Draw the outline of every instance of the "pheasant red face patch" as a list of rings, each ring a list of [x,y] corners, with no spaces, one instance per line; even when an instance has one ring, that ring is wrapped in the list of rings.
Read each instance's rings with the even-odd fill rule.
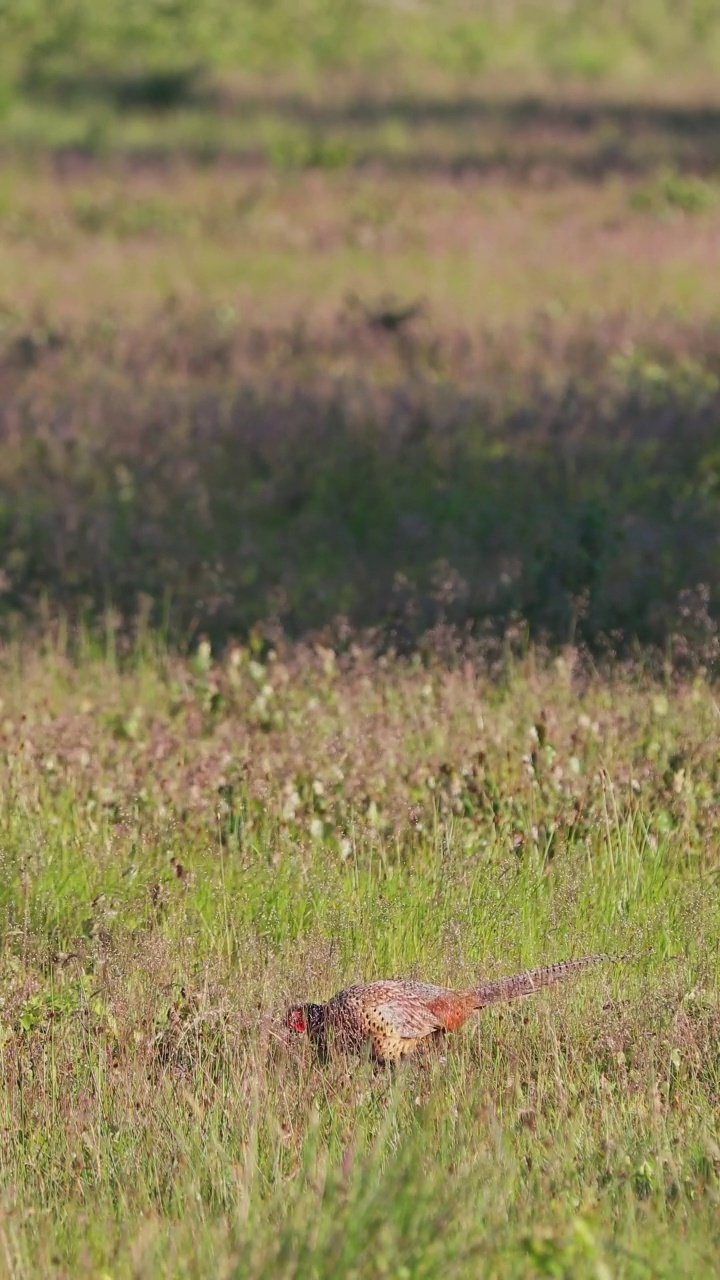
[[[287,1018],[287,1024],[289,1028],[297,1033],[305,1033],[307,1026],[305,1016],[302,1009],[298,1008],[293,1008],[288,1011]]]

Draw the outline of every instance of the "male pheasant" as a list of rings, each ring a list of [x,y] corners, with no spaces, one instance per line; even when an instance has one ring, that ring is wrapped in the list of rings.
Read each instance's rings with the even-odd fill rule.
[[[522,972],[473,988],[458,990],[407,980],[386,980],[348,987],[323,1004],[308,1003],[290,1006],[286,1014],[286,1026],[295,1033],[307,1033],[321,1061],[326,1061],[331,1047],[346,1053],[358,1052],[367,1041],[370,1045],[371,1056],[378,1065],[394,1062],[416,1051],[430,1039],[439,1040],[445,1033],[459,1029],[472,1013],[490,1004],[519,998],[551,985],[591,965],[613,959],[606,955],[589,955]]]

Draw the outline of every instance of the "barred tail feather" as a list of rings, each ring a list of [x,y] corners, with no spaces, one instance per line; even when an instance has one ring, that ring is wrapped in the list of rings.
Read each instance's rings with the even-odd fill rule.
[[[612,962],[626,957],[614,957],[604,954],[596,954],[563,961],[550,965],[528,970],[490,982],[474,990],[478,1008],[495,1003],[508,1001],[529,995],[542,988],[550,986],[586,968],[601,962]]]

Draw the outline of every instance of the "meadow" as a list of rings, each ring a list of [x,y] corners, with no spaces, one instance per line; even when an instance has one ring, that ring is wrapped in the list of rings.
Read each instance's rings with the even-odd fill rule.
[[[703,0],[535,4],[321,0],[166,3],[17,0],[0,14],[0,1277],[346,1277],[631,1278],[715,1275],[720,1244],[720,693],[720,321],[716,282],[720,275],[720,16]],[[459,986],[594,950],[627,956],[522,1003],[487,1010],[429,1056],[380,1073],[365,1059],[319,1065],[282,1023],[289,1001],[326,998],[350,982],[395,974]]]

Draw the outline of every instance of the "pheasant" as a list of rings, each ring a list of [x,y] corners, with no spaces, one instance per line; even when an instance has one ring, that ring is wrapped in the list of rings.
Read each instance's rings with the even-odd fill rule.
[[[386,980],[348,987],[331,998],[326,1004],[306,1003],[291,1006],[286,1013],[285,1022],[288,1029],[299,1034],[307,1033],[321,1062],[327,1062],[331,1047],[346,1053],[358,1052],[369,1041],[372,1059],[379,1065],[391,1063],[417,1051],[431,1039],[437,1042],[445,1033],[459,1029],[474,1012],[490,1004],[516,999],[553,984],[591,965],[614,959],[606,955],[589,955],[522,972],[473,988],[458,990],[407,980]]]

